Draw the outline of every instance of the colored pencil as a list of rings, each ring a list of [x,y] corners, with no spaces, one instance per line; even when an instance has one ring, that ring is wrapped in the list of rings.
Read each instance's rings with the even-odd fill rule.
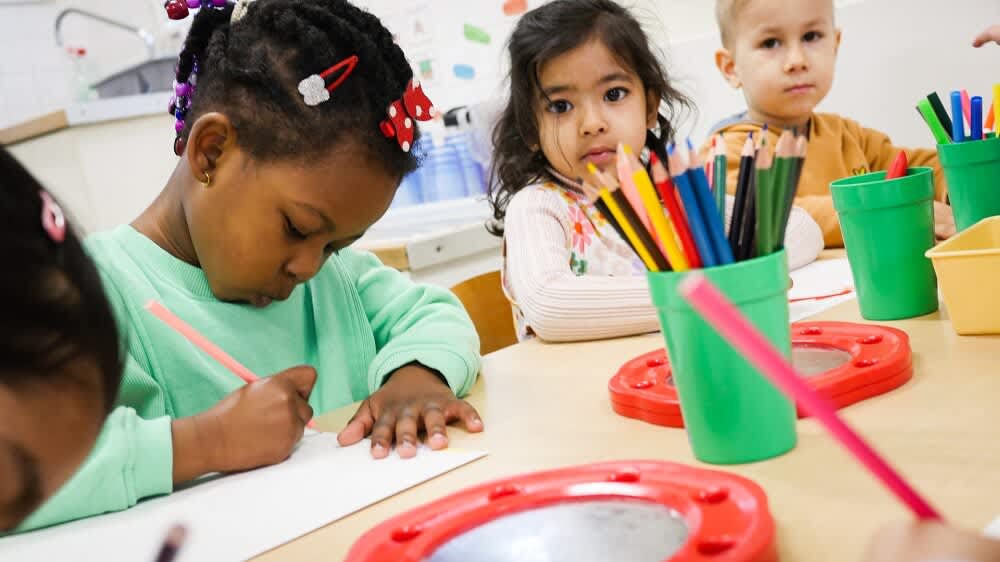
[[[646,231],[656,240],[657,236],[654,230],[647,211],[632,177],[631,168],[626,158],[618,157],[616,160],[616,167],[618,183],[620,189],[627,198],[630,204],[641,221]]]
[[[757,173],[756,194],[756,219],[755,238],[756,252],[758,256],[763,256],[772,252],[774,247],[771,237],[772,233],[771,227],[774,223],[774,208],[773,201],[775,176],[773,166],[773,155],[768,145],[763,144],[756,160]]]
[[[963,114],[965,119],[965,123],[971,128],[972,123],[971,112],[971,101],[969,93],[966,89],[962,89],[960,92],[962,102],[962,106]]]
[[[729,228],[728,239],[735,256],[739,259],[740,236],[748,207],[747,200],[750,187],[750,177],[753,172],[754,160],[753,132],[750,132],[744,144],[740,158],[740,163],[734,200],[734,206]]]
[[[794,164],[794,153],[796,140],[790,130],[786,129],[780,136],[775,148],[773,191],[770,202],[773,207],[773,223],[767,226],[771,229],[769,237],[773,245],[767,253],[771,253],[783,247],[783,235],[780,231],[782,221],[784,217],[784,202],[788,199],[791,188],[791,176]]]
[[[971,140],[982,140],[983,130],[982,118],[983,114],[983,102],[982,97],[976,96],[971,98],[970,105],[970,134],[969,136]]]
[[[725,220],[728,168],[728,162],[727,149],[724,137],[721,134],[714,138],[715,146],[713,167],[714,171],[714,180],[712,186],[716,204],[721,220]]]
[[[992,102],[985,116],[984,129],[990,130],[994,130],[995,125],[996,107],[996,102]]]
[[[783,245],[791,212],[798,189],[804,165],[808,147],[808,143],[807,139],[804,135],[798,137],[795,142],[794,153],[792,160],[792,170],[790,174],[790,187],[786,193],[786,197],[782,210],[783,214],[778,231],[779,242]]]
[[[681,282],[678,291],[716,332],[745,357],[749,363],[813,417],[889,490],[921,520],[940,520],[941,516],[905,479],[858,434],[843,421],[828,401],[809,386],[806,380],[751,322],[713,285],[701,273],[694,273]]]
[[[991,108],[991,114],[993,117],[993,128],[999,132],[1000,132],[1000,83],[994,85],[992,89],[993,95],[993,100]]]
[[[663,271],[667,270],[667,264],[655,243],[645,230],[625,196],[621,192],[614,180],[591,164],[587,169],[598,183],[600,199],[604,202],[612,217],[620,226],[625,234],[625,240],[631,245],[649,271]]]
[[[689,138],[686,144],[690,165],[688,172],[707,231],[717,260],[720,265],[726,265],[735,262],[726,237],[723,224],[723,219],[719,214],[717,205],[712,195],[707,176],[700,162],[700,157]]]
[[[660,195],[660,199],[667,210],[681,243],[682,248],[691,268],[702,268],[702,261],[692,236],[688,221],[681,207],[676,189],[663,163],[655,152],[651,152],[650,161],[653,181]]]
[[[650,177],[628,145],[618,144],[618,159],[625,162],[631,169],[631,178],[639,193],[658,239],[661,249],[673,270],[680,272],[690,269],[689,263],[678,244],[675,230],[666,216]]]
[[[952,140],[957,143],[965,141],[963,110],[961,91],[953,91],[951,94],[952,118]]]
[[[937,92],[933,92],[926,97],[937,118],[939,123],[946,133],[949,139],[951,139],[952,129],[953,127],[952,122]],[[943,144],[939,140],[939,144]]]
[[[578,178],[577,183],[581,190],[585,193],[588,203],[594,205],[616,232],[622,240],[628,244],[635,254],[639,254],[637,249],[627,235],[617,219],[613,215],[610,209],[605,201],[600,198],[600,188],[591,185],[582,178]],[[588,163],[588,171],[590,171],[590,167],[595,166],[591,163]]]
[[[668,153],[668,170],[680,196],[694,241],[704,267],[712,267],[718,265],[719,261],[715,253],[705,220],[688,173],[688,163],[684,158],[682,151],[678,150],[676,144],[671,144]]]
[[[899,178],[905,176],[908,170],[908,160],[905,151],[901,150],[897,155],[890,167],[888,171],[885,179],[888,180]]]
[[[935,139],[938,144],[948,144],[953,142],[953,139],[945,129],[928,100],[924,99],[917,103],[917,110],[920,114],[931,131]]]
[[[203,351],[212,358],[248,384],[257,381],[259,377],[201,334],[194,328],[175,315],[155,299],[147,303],[145,308],[151,313]],[[310,427],[315,427],[311,419],[307,424]]]

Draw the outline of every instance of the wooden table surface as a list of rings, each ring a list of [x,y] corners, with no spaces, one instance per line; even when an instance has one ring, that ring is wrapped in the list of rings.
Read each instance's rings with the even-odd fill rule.
[[[664,345],[659,334],[605,341],[557,345],[531,341],[485,356],[482,375],[468,398],[485,419],[486,432],[473,436],[453,427],[449,432],[454,447],[488,450],[489,456],[340,520],[261,556],[259,560],[342,560],[353,543],[369,529],[392,516],[472,485],[525,472],[607,460],[659,459],[696,465],[684,432],[622,417],[612,412],[606,383],[625,360]],[[994,337],[957,337],[943,312],[911,320],[886,323],[910,334],[915,372],[913,380],[895,391],[841,410],[848,422],[867,436],[952,523],[979,529],[1000,513],[1000,410],[996,406],[1000,390],[1000,341]],[[778,528],[779,549],[782,561],[838,562],[859,560],[872,533],[883,524],[908,518],[907,512],[811,420],[798,421],[799,444],[792,452],[771,460],[742,466],[713,467],[749,477],[766,490]],[[847,302],[812,319],[819,320],[861,321],[856,301]],[[321,428],[337,431],[356,409],[352,405],[319,418]]]

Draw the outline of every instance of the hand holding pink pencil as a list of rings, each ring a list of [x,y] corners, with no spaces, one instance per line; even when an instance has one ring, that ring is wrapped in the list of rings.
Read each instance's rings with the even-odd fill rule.
[[[861,463],[922,520],[941,520],[940,516],[934,508],[859,435],[843,422],[834,409],[824,398],[812,390],[785,359],[755,327],[728,301],[725,296],[700,273],[693,273],[680,284],[678,291],[705,320],[755,367],[775,385],[801,405],[809,414],[821,422],[832,435]]]
[[[259,377],[201,334],[191,326],[172,313],[160,303],[154,300],[147,303],[146,308],[151,313],[187,339],[248,384],[257,381]],[[307,427],[315,428],[315,423],[311,420],[307,423]]]

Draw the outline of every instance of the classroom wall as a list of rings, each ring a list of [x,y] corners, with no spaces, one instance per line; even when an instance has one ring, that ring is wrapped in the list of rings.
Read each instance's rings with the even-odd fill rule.
[[[990,83],[1000,80],[988,70],[1000,67],[1000,47],[992,46],[977,50],[970,47],[971,38],[990,22],[1000,22],[1000,0],[960,0],[961,10],[942,10],[940,0],[866,0],[842,3],[837,11],[844,37],[833,91],[820,109],[840,112],[888,133],[900,144],[929,146],[931,138],[913,108],[917,99],[934,89],[945,91],[962,85],[979,94],[988,94]],[[12,150],[56,192],[70,203],[70,207],[88,229],[102,229],[131,220],[155,197],[173,167],[171,118],[165,114],[130,121],[80,127],[17,145]],[[409,3],[392,0],[362,0],[377,13],[383,12],[392,29],[414,28],[413,38],[400,31],[400,39],[418,65],[421,56],[439,57],[433,71],[475,58],[481,72],[479,80],[466,81],[439,73],[437,82],[427,84],[433,99],[443,108],[495,96],[502,72],[500,65],[502,42],[515,18],[503,15],[501,1],[421,0]],[[658,40],[673,39],[666,47],[670,71],[697,103],[699,112],[682,127],[700,140],[713,122],[744,107],[742,97],[723,82],[711,63],[718,44],[710,0],[634,0],[635,11]],[[51,37],[50,22],[36,14],[47,11],[51,17],[64,2],[44,2],[11,6],[0,2],[0,45],[4,52],[28,53],[25,57],[0,56],[0,107],[10,107],[37,82],[42,89],[53,83],[42,65],[27,64]],[[492,36],[489,44],[465,45],[461,32],[464,22],[479,26]],[[90,0],[87,7],[116,6],[133,0]],[[438,10],[451,15],[449,19],[437,19]],[[17,26],[5,15],[17,12]],[[416,34],[418,20],[423,21],[423,34]],[[420,9],[434,6],[430,13]]]
[[[55,43],[54,22],[57,14],[66,8],[76,7],[155,32],[165,20],[161,0],[0,0],[0,84],[0,129],[63,108],[72,98],[71,82],[73,75],[73,60]],[[145,59],[146,51],[142,41],[128,32],[71,15],[64,21],[63,35],[68,45],[88,48],[89,74],[91,78],[103,77]],[[168,49],[165,36],[161,36],[161,49]]]

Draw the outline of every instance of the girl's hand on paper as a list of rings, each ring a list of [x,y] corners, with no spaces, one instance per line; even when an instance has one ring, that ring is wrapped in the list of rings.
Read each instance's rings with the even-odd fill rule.
[[[174,455],[174,483],[182,482],[209,472],[229,472],[246,470],[278,463],[286,460],[303,435],[305,426],[314,414],[308,399],[317,378],[316,370],[308,366],[298,366],[248,384],[231,393],[210,409],[200,414],[174,421],[173,429]]]
[[[898,524],[887,527],[878,532],[870,544],[864,560],[868,562],[918,562],[931,561],[1000,562],[1000,542],[975,533],[953,528],[939,522],[913,522]]]
[[[935,230],[935,234],[938,239],[943,240],[947,239],[955,235],[957,231],[954,219],[953,210],[951,206],[934,200]]]
[[[1000,24],[991,26],[978,35],[973,42],[973,46],[978,48],[990,42],[1000,44]]]
[[[458,399],[437,373],[417,364],[411,364],[403,367],[394,372],[383,386],[362,403],[359,409],[347,425],[338,435],[338,441],[343,446],[352,445],[371,435],[372,456],[377,459],[386,458],[394,442],[401,458],[410,458],[416,456],[419,430],[425,430],[427,446],[437,451],[448,446],[446,425],[460,419],[468,432],[479,432],[483,430],[482,420],[474,408],[465,401]]]

